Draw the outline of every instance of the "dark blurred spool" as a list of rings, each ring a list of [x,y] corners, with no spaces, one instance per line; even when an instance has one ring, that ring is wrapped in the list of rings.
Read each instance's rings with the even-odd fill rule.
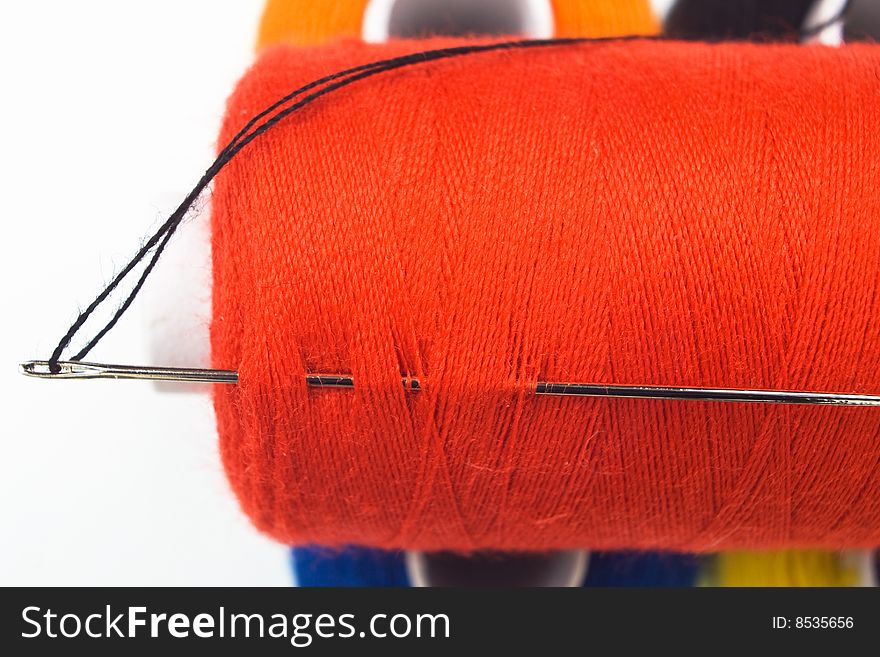
[[[853,0],[847,12],[847,17],[845,29],[845,41],[851,41],[869,40],[874,41],[880,40],[880,2],[876,0]]]
[[[670,36],[687,40],[752,39],[773,41],[780,40],[797,41],[799,30],[815,0],[679,0],[670,11],[664,24],[664,32]]]

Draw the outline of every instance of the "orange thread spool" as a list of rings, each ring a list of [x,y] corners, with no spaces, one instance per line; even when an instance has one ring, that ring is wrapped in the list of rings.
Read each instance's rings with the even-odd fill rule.
[[[369,0],[267,0],[259,26],[257,49],[261,50],[267,46],[284,43],[301,46],[317,45],[334,39],[361,38],[363,23]],[[556,35],[561,37],[576,36],[611,36],[633,34],[657,34],[659,25],[647,0],[548,0],[553,13]]]
[[[880,415],[875,409],[536,398],[528,393],[536,380],[880,391],[880,232],[872,229],[880,213],[879,50],[866,45],[841,49],[633,42],[593,44],[475,55],[378,76],[324,98],[254,142],[220,174],[214,196],[214,366],[239,370],[240,384],[215,391],[224,465],[243,507],[261,529],[283,541],[433,549],[659,548],[701,551],[746,547],[869,547],[880,542]],[[243,80],[230,102],[222,143],[251,116],[299,84],[353,65],[450,42],[269,51]],[[354,392],[308,390],[306,372],[351,372],[359,384]],[[425,381],[421,393],[404,393],[401,374]]]

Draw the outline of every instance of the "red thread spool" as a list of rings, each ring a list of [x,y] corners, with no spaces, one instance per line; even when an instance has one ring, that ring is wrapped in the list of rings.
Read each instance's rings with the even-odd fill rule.
[[[215,391],[224,465],[243,507],[260,529],[285,542],[350,543],[423,549],[665,548],[696,551],[738,548],[873,546],[880,542],[880,414],[876,409],[534,397],[528,392],[538,380],[803,389],[876,393],[880,386],[880,50],[866,45],[843,48],[633,42],[592,44],[474,55],[377,76],[326,97],[255,141],[221,174],[214,195],[214,366],[240,370],[240,384]],[[314,50],[272,49],[255,65],[231,99],[221,142],[225,142],[247,119],[295,87],[336,70],[426,47],[398,42],[380,47],[349,44]],[[353,391],[307,389],[306,372],[352,373],[359,387]],[[419,376],[423,391],[406,393],[400,375]]]

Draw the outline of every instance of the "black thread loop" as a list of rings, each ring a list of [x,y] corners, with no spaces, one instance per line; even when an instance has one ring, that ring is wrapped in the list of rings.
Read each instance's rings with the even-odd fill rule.
[[[64,352],[90,316],[98,309],[129,274],[149,256],[146,266],[130,292],[109,321],[70,360],[81,361],[116,324],[136,298],[174,234],[197,199],[230,160],[255,139],[285,118],[322,97],[356,82],[386,72],[445,59],[488,52],[562,46],[584,43],[598,43],[640,40],[665,40],[664,36],[647,36],[631,35],[623,37],[531,39],[452,47],[419,52],[357,66],[323,77],[293,91],[250,119],[220,152],[218,156],[178,207],[137,252],[129,262],[79,315],[58,343],[48,360],[49,370],[54,373],[60,372],[59,362]],[[822,23],[800,33],[804,37],[812,36],[843,19],[851,2],[847,2],[839,13]]]

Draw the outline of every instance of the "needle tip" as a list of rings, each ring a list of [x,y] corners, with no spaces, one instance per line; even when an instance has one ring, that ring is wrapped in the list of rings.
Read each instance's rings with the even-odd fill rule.
[[[49,361],[39,360],[32,360],[20,364],[19,369],[21,373],[27,376],[38,378],[87,378],[91,371],[91,369],[79,363],[64,361],[59,361],[54,368],[50,366]]]
[[[48,361],[31,360],[20,364],[19,369],[20,373],[28,376],[40,378],[48,378],[58,375],[50,369]]]

